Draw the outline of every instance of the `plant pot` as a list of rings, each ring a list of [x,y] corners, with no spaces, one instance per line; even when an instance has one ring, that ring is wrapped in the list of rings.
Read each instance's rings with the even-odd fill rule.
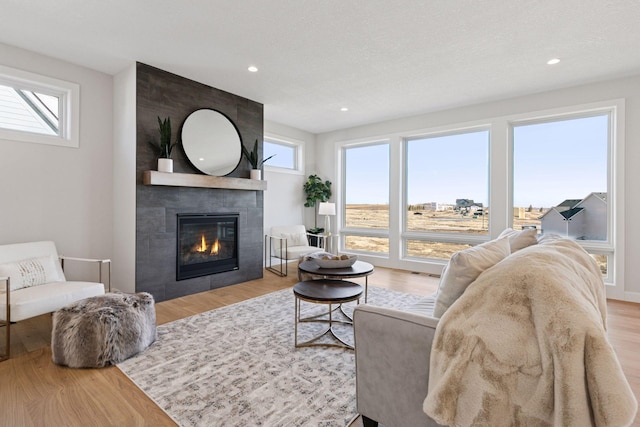
[[[169,158],[159,158],[158,161],[158,168],[157,168],[159,172],[173,173],[173,160]]]
[[[250,178],[253,179],[257,180],[261,180],[261,170],[259,169],[252,169],[250,172]]]

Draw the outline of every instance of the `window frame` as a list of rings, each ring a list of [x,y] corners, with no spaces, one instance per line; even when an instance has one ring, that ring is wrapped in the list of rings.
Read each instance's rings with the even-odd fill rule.
[[[616,282],[623,277],[623,253],[624,237],[620,231],[624,229],[624,116],[624,99],[608,101],[525,114],[510,117],[507,121],[508,129],[508,167],[509,179],[508,208],[513,212],[514,200],[514,126],[531,125],[606,115],[608,116],[607,167],[607,237],[606,241],[584,240],[574,240],[590,254],[607,256],[607,275],[602,277],[606,284],[613,288]],[[513,215],[508,218],[509,227],[513,227]]]
[[[480,117],[474,120],[455,122],[453,118],[447,123],[426,127],[408,128],[356,138],[335,141],[332,154],[337,162],[334,179],[341,184],[335,189],[344,193],[344,176],[343,147],[389,140],[390,147],[389,168],[390,174],[389,227],[389,256],[370,253],[363,253],[361,258],[377,265],[423,272],[430,274],[440,274],[448,261],[419,257],[407,257],[403,255],[404,239],[416,239],[412,232],[403,231],[403,207],[407,204],[403,190],[403,177],[405,173],[403,139],[427,134],[486,127],[490,129],[489,156],[489,202],[490,212],[489,236],[471,238],[467,241],[477,240],[476,244],[498,237],[502,230],[512,225],[511,218],[513,214],[513,153],[510,122],[527,121],[556,116],[594,113],[612,110],[610,131],[613,143],[610,149],[610,188],[612,231],[609,235],[612,240],[609,248],[594,244],[587,249],[592,253],[607,255],[606,294],[608,298],[629,299],[624,289],[625,273],[625,179],[625,98],[620,98],[584,103],[577,103],[547,108],[536,107],[519,112],[498,114]],[[344,196],[336,193],[337,199],[344,203]],[[369,233],[373,237],[380,237],[375,233]],[[453,242],[452,236],[444,236]],[[341,251],[345,250],[341,240]],[[343,216],[342,209],[337,213]],[[338,224],[343,225],[341,217]]]
[[[288,168],[270,165],[267,163],[263,164],[266,171],[300,175],[304,174],[304,143],[290,138],[286,138],[278,136],[264,134],[263,142],[294,148],[294,168]]]
[[[392,251],[390,234],[390,230],[392,226],[391,219],[392,202],[391,197],[392,179],[391,174],[392,150],[392,141],[388,138],[376,138],[363,141],[351,142],[346,142],[339,145],[340,183],[340,192],[339,196],[340,204],[340,208],[338,214],[338,218],[340,241],[340,250],[354,253],[365,254],[369,256],[380,258],[389,258]],[[389,174],[387,178],[389,183],[389,194],[387,195],[389,202],[389,222],[387,228],[378,228],[346,227],[346,201],[347,193],[346,189],[347,181],[347,174],[346,150],[373,146],[386,145],[388,149]],[[385,253],[350,249],[346,249],[346,238],[349,236],[362,237],[383,238],[388,240],[389,244],[389,252]]]
[[[486,207],[490,208],[491,192],[491,153],[492,129],[490,125],[484,122],[473,125],[460,126],[460,124],[410,135],[402,137],[402,178],[401,223],[402,227],[400,236],[401,252],[401,260],[424,262],[442,262],[442,259],[412,256],[408,254],[408,242],[412,240],[441,243],[467,244],[476,245],[490,240],[492,214],[489,215],[486,234],[455,233],[445,233],[426,231],[408,230],[408,158],[408,143],[414,140],[443,137],[484,131],[488,133],[487,144],[487,195],[488,203]]]
[[[0,128],[0,139],[14,141],[26,142],[74,148],[79,148],[79,116],[80,88],[78,84],[0,65],[0,84],[34,92],[55,96],[59,98],[59,135],[49,135],[19,130]]]

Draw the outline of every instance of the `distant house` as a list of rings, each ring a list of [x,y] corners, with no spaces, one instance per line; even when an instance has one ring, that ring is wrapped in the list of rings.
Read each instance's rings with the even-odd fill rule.
[[[476,203],[473,199],[456,199],[456,206],[454,210],[462,212],[474,212],[479,209],[482,210],[484,204],[480,203]]]
[[[606,193],[599,193],[593,192],[583,199],[568,199],[556,206],[550,209],[540,218],[542,233],[553,233],[581,240],[606,240],[607,236],[607,200]]]

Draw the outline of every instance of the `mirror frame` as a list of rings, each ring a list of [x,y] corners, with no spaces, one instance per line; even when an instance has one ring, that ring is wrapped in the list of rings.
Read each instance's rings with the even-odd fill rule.
[[[234,122],[225,114],[213,108],[199,108],[190,113],[185,119],[182,124],[180,132],[181,145],[186,157],[195,169],[207,175],[214,176],[225,176],[233,172],[239,165],[242,160],[242,138],[238,129]],[[230,124],[237,137],[238,147],[237,145],[238,156],[237,161],[231,160],[217,167],[199,167],[198,162],[200,158],[214,158],[223,150],[229,150],[229,140],[216,141],[216,132],[220,125],[226,123]],[[197,142],[187,140],[184,135],[185,127],[190,118],[197,118],[197,113],[208,112],[217,113],[212,117],[218,121],[210,123],[203,123],[211,126],[211,128],[202,130],[197,130],[198,133],[210,133],[214,135],[210,139],[200,140],[200,147],[193,147]],[[227,132],[231,132],[231,129],[226,129]]]

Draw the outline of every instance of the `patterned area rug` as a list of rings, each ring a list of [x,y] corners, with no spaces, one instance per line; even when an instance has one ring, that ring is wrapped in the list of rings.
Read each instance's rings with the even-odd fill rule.
[[[116,365],[180,426],[197,426],[346,426],[356,416],[354,352],[350,350],[334,347],[294,348],[294,297],[291,289],[287,289],[193,316],[158,327],[158,340],[143,353]],[[369,304],[400,308],[409,305],[421,297],[369,286]],[[313,337],[326,327],[326,323],[301,323],[298,328],[299,342]],[[303,317],[326,311],[328,306],[302,302],[301,310]],[[337,333],[353,344],[353,335],[351,326],[338,326]],[[345,304],[345,312],[351,314],[356,303]]]

